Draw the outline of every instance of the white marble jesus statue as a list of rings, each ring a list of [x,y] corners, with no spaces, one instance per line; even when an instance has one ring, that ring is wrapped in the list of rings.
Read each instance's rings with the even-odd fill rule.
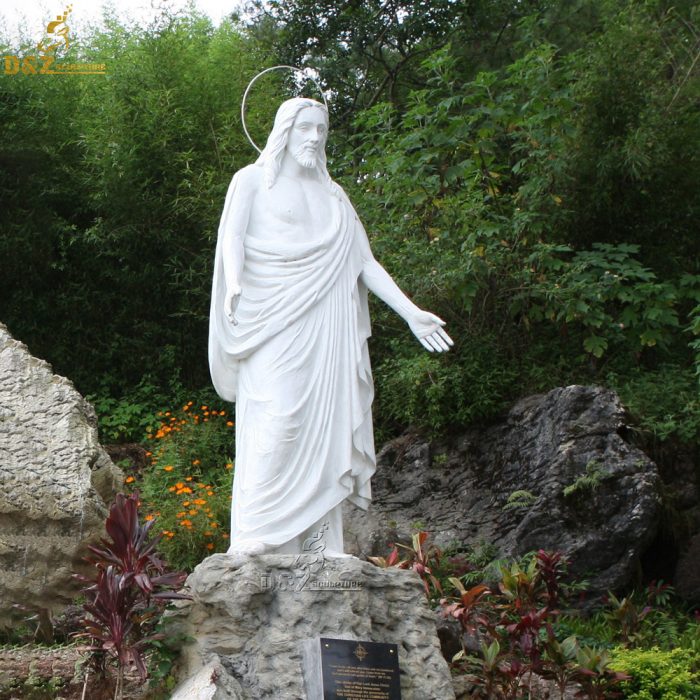
[[[341,504],[347,499],[366,510],[370,502],[370,479],[376,469],[371,410],[373,387],[367,344],[370,331],[367,297],[368,288],[397,312],[429,352],[444,352],[452,345],[440,318],[413,305],[373,256],[364,230],[345,192],[330,178],[326,166],[325,145],[328,132],[328,114],[325,106],[311,99],[293,98],[281,104],[265,147],[257,161],[235,173],[227,195],[218,234],[210,315],[209,360],[213,384],[221,397],[236,404],[236,451],[229,553],[242,555],[267,552],[299,553],[305,539],[323,530],[326,555],[343,555]]]

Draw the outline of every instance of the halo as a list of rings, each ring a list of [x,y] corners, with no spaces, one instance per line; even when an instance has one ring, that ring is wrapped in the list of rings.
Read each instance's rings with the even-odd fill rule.
[[[312,80],[318,89],[323,99],[324,105],[328,111],[328,104],[320,84],[314,77],[304,73],[304,69],[298,67],[286,65],[279,65],[267,68],[257,74],[249,83],[244,93],[241,106],[241,118],[244,132],[249,141],[258,153],[263,152],[255,143],[249,133],[246,125],[245,116],[245,106],[248,95],[254,83],[263,75],[271,71],[282,69],[291,70],[302,74],[308,80]]]

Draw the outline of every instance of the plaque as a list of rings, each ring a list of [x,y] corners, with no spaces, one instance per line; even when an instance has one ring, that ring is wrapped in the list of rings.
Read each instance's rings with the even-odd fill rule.
[[[321,637],[320,641],[321,655],[321,671],[323,687],[323,700],[401,700],[400,679],[397,645],[393,644],[364,641],[335,639]]]

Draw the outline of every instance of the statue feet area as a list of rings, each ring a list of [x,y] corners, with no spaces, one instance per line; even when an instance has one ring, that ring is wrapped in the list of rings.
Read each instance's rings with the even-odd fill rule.
[[[243,562],[248,557],[266,554],[288,555],[303,556],[314,554],[321,555],[325,558],[333,558],[340,559],[353,557],[353,555],[344,552],[331,549],[320,549],[316,552],[308,551],[288,550],[283,547],[279,548],[271,547],[261,542],[252,540],[242,540],[232,544],[227,551],[227,555],[233,556],[235,560]]]
[[[229,547],[227,554],[235,556],[251,556],[265,553],[267,549],[266,545],[262,542],[252,541],[240,541]]]
[[[309,642],[323,638],[397,644],[402,700],[455,699],[447,662],[442,658],[433,615],[426,601],[420,580],[414,572],[396,569],[383,569],[348,555],[337,556],[325,551],[325,556],[258,553],[236,547],[233,554],[216,554],[203,561],[188,578],[186,588],[193,600],[176,602],[174,611],[170,613],[168,634],[182,634],[192,640],[182,649],[180,682],[170,699],[194,698],[285,699],[320,700],[309,679],[308,658],[304,656]]]

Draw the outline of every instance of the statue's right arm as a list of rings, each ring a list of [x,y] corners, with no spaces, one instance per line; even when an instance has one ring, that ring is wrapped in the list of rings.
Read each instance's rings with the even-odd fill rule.
[[[251,165],[238,172],[230,185],[225,206],[225,219],[222,234],[222,251],[224,274],[226,285],[226,295],[224,303],[224,309],[228,319],[235,324],[234,315],[242,292],[241,281],[245,260],[244,241],[252,207],[260,177],[261,168]]]

